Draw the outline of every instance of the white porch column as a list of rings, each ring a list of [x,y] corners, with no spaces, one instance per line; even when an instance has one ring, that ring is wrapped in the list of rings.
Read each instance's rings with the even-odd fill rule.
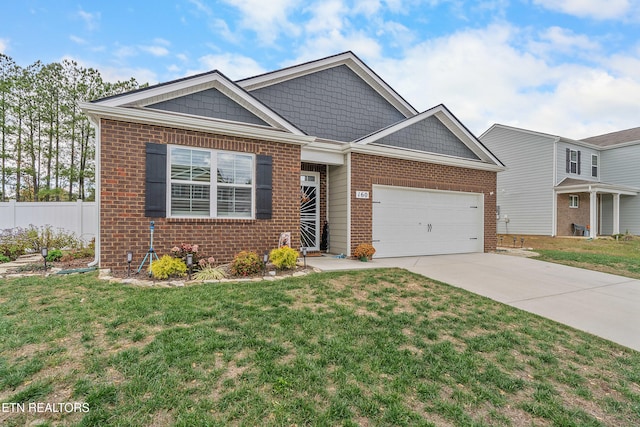
[[[620,194],[618,193],[614,193],[613,196],[613,234],[619,234],[620,232]]]
[[[595,239],[597,236],[597,193],[594,191],[590,191],[590,222],[589,224],[590,228],[590,232],[589,234],[590,238]]]

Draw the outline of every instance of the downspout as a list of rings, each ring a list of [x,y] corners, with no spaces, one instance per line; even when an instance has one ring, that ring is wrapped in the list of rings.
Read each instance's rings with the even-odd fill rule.
[[[556,137],[553,142],[553,166],[552,181],[553,179],[552,188],[552,213],[551,236],[554,237],[557,235],[557,195],[555,189],[557,183],[558,171],[557,173],[558,166],[557,161],[558,157],[558,153],[557,146],[560,138]]]
[[[90,121],[94,126],[96,130],[95,145],[95,194],[98,220],[97,221],[97,229],[95,241],[94,260],[87,265],[90,267],[99,266],[100,255],[101,217],[101,165],[100,158],[101,148],[101,123],[99,118],[97,122],[90,116]]]
[[[350,150],[346,155],[347,173],[347,240],[346,255],[351,257],[351,222],[352,218],[351,205],[351,174],[352,170],[351,163],[351,158],[352,154]]]

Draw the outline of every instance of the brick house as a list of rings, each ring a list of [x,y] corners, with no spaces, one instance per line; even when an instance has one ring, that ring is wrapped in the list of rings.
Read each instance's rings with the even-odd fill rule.
[[[97,254],[101,267],[124,268],[126,251],[131,250],[140,261],[149,249],[149,225],[154,220],[154,250],[162,256],[179,243],[199,244],[201,253],[227,262],[240,250],[264,251],[276,247],[282,232],[291,233],[291,247],[349,255],[359,243],[373,243],[381,257],[491,251],[496,247],[495,207],[496,175],[504,166],[443,104],[419,113],[354,54],[348,52],[234,82],[216,70],[81,105],[97,128],[96,149],[100,221]]]

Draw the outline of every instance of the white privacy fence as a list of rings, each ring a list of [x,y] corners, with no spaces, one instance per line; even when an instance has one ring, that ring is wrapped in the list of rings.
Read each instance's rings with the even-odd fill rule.
[[[39,227],[49,225],[56,229],[60,228],[73,233],[87,243],[96,236],[98,228],[97,202],[84,202],[80,200],[76,202],[18,202],[12,201],[0,203],[0,229],[8,229],[17,227],[26,228],[32,225]]]

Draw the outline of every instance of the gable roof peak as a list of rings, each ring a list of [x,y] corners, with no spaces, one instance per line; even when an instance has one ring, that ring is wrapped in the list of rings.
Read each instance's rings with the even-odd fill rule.
[[[235,82],[249,92],[314,73],[343,65],[347,66],[351,70],[376,91],[406,117],[410,117],[418,114],[418,111],[390,86],[355,54],[351,51],[344,52],[319,59],[295,65],[241,80]]]

